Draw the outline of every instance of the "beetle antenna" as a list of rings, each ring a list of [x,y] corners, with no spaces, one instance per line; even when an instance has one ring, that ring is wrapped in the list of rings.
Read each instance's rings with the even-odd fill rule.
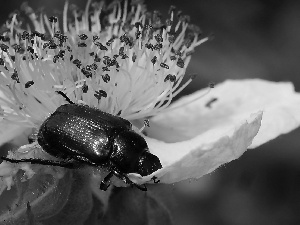
[[[74,102],[70,100],[70,99],[64,92],[60,91],[55,91],[66,99],[65,100],[71,104],[76,104]]]

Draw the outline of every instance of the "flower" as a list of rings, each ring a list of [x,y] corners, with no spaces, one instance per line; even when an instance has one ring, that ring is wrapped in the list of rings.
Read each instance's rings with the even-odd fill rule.
[[[136,124],[148,117],[156,115],[165,110],[175,96],[192,81],[193,75],[184,85],[180,85],[195,47],[205,42],[208,38],[198,39],[199,29],[195,26],[189,25],[187,16],[179,15],[175,19],[173,7],[170,11],[168,20],[162,21],[161,15],[156,11],[152,14],[146,13],[144,5],[140,2],[132,2],[130,6],[124,1],[123,9],[120,2],[115,2],[107,6],[102,2],[92,4],[88,1],[85,11],[80,17],[76,7],[65,4],[63,19],[63,32],[59,31],[58,18],[52,17],[40,16],[40,20],[31,8],[24,3],[22,7],[34,26],[34,31],[30,32],[22,29],[17,15],[13,15],[12,20],[6,24],[9,31],[1,35],[1,59],[0,63],[1,73],[0,79],[1,101],[1,110],[3,122],[17,125],[23,128],[38,130],[42,122],[61,105],[65,103],[65,99],[55,92],[62,91],[74,102],[91,106],[132,121]],[[14,152],[14,158],[31,158],[41,154],[38,146],[26,145],[27,146]],[[74,23],[67,23],[69,9],[73,13]],[[7,168],[7,162],[3,162],[3,167]],[[99,16],[104,18],[100,24]],[[12,173],[6,175],[11,177]]]
[[[243,154],[249,146],[256,147],[300,125],[300,95],[296,93],[290,83],[278,83],[259,80],[228,81],[218,85],[210,92],[211,87],[183,98],[168,107],[175,96],[192,81],[193,75],[187,82],[180,86],[192,53],[196,47],[209,39],[199,39],[199,29],[189,24],[189,18],[180,14],[176,19],[172,7],[168,18],[165,22],[157,11],[152,14],[147,13],[143,4],[133,0],[130,6],[127,1],[113,3],[107,6],[102,2],[92,4],[88,1],[85,11],[81,12],[66,3],[63,15],[63,31],[59,30],[57,17],[38,16],[27,4],[22,6],[34,26],[33,31],[22,30],[21,22],[16,14],[6,25],[7,30],[0,38],[0,104],[1,132],[5,126],[6,133],[0,135],[0,144],[8,141],[24,131],[36,132],[43,121],[61,105],[66,101],[55,91],[62,91],[75,103],[88,105],[132,121],[135,126],[135,130],[143,135],[139,130],[144,119],[150,118],[150,127],[142,128],[151,153],[159,157],[163,168],[146,177],[142,177],[138,174],[128,174],[129,178],[137,184],[148,182],[155,176],[163,183],[172,183],[191,178],[198,178],[213,171],[221,165],[237,158]],[[27,163],[12,164],[5,161],[0,166],[0,191],[10,187],[19,170],[24,170],[27,178],[32,178],[38,169]],[[17,159],[30,158],[51,158],[37,144],[33,142],[9,153],[9,157]],[[57,179],[64,177],[64,172],[49,168],[45,173],[56,174]],[[68,21],[69,10],[73,14],[73,23]]]
[[[255,148],[275,138],[281,134],[285,134],[298,127],[300,122],[300,93],[295,93],[293,84],[286,82],[272,82],[259,79],[241,80],[242,81],[230,80],[216,86],[212,92],[199,100],[186,105],[185,103],[197,99],[207,91],[203,90],[197,92],[192,95],[184,97],[172,105],[175,109],[156,116],[151,120],[151,126],[147,129],[148,137],[147,142],[151,151],[155,154],[162,160],[163,168],[153,174],[158,177],[163,183],[171,183],[190,178],[198,178],[213,171],[221,165],[229,162],[240,157],[248,148]],[[131,179],[138,183],[149,179],[149,177],[142,178],[135,174],[131,174]]]

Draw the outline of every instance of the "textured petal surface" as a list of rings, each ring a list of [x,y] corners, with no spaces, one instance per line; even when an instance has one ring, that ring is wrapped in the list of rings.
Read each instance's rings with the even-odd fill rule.
[[[8,122],[2,119],[1,114],[1,110],[6,110],[7,108],[4,103],[2,99],[1,101],[1,98],[7,99],[1,91],[0,92],[0,146],[5,143],[13,139],[21,134],[27,129],[26,127],[22,127]]]
[[[262,114],[263,113],[259,112],[250,116],[247,121],[245,121],[235,126],[212,129],[188,140],[175,143],[167,143],[153,139],[147,138],[147,142],[151,152],[159,157],[163,166],[163,168],[148,176],[143,178],[136,174],[130,174],[129,176],[131,180],[137,183],[142,183],[150,180],[154,175],[163,183],[172,183],[191,178],[198,178],[206,174],[211,172],[223,164],[231,161],[240,157],[246,150],[259,130]]]
[[[299,126],[300,122],[300,94],[295,92],[293,84],[288,82],[273,82],[257,79],[249,80],[229,80],[216,86],[212,91],[196,101],[168,112],[160,114],[151,120],[151,127],[147,132],[150,137],[167,142],[176,142],[184,140],[188,140],[202,134],[208,130],[215,129],[219,127],[230,126],[238,121],[246,120],[252,112],[263,111],[264,115],[259,133],[254,139],[251,147],[256,147],[266,142],[275,138],[281,134],[287,133]],[[176,102],[173,106],[178,106],[204,95],[207,90],[202,90],[192,95],[183,98]]]
[[[137,175],[132,174],[131,177],[134,181],[139,182],[151,179],[154,175],[163,182],[170,183],[179,181],[190,178],[198,178],[214,170],[223,164],[237,158],[245,152],[248,147],[256,147],[262,144],[294,129],[300,125],[300,94],[296,93],[292,84],[287,82],[271,82],[258,79],[237,81],[231,80],[218,85],[209,93],[205,90],[200,91],[190,96],[184,97],[174,104],[175,109],[161,114],[151,119],[150,128],[146,131],[148,135],[147,141],[151,152],[159,157],[163,165],[163,169],[156,172],[147,177],[142,178]],[[190,104],[184,104],[194,99],[198,99]],[[250,114],[253,114],[250,119]]]
[[[29,128],[18,126],[3,120],[1,121],[0,122],[0,146],[5,143],[11,140],[20,135],[28,129]]]

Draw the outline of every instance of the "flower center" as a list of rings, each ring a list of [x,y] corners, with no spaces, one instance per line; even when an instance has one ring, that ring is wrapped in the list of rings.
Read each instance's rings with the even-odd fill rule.
[[[15,15],[7,26],[9,30],[0,37],[0,89],[3,93],[0,98],[3,106],[0,110],[0,117],[15,123],[22,123],[30,127],[39,125],[51,113],[65,101],[56,91],[63,91],[73,102],[87,104],[112,114],[117,115],[129,120],[139,119],[154,115],[165,109],[182,89],[191,82],[192,77],[184,84],[180,86],[192,53],[195,47],[208,39],[198,39],[199,30],[188,24],[188,17],[180,14],[175,18],[174,7],[170,10],[168,19],[164,22],[159,12],[147,13],[144,6],[139,2],[128,5],[127,1],[114,3],[106,7],[103,2],[92,4],[88,1],[85,11],[81,12],[66,3],[64,10],[63,23],[63,32],[60,32],[57,17],[48,18],[44,15],[38,17],[28,5],[24,7],[27,14],[33,24],[35,31],[31,32],[23,31],[20,27],[21,23]],[[68,22],[68,11],[72,11],[73,22]]]

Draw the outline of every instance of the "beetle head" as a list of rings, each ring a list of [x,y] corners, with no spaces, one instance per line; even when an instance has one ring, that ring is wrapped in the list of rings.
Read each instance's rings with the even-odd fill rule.
[[[145,176],[149,175],[157,170],[162,168],[162,166],[158,157],[154,155],[147,151],[145,151],[140,157],[138,162],[137,173],[141,175],[141,176]]]

